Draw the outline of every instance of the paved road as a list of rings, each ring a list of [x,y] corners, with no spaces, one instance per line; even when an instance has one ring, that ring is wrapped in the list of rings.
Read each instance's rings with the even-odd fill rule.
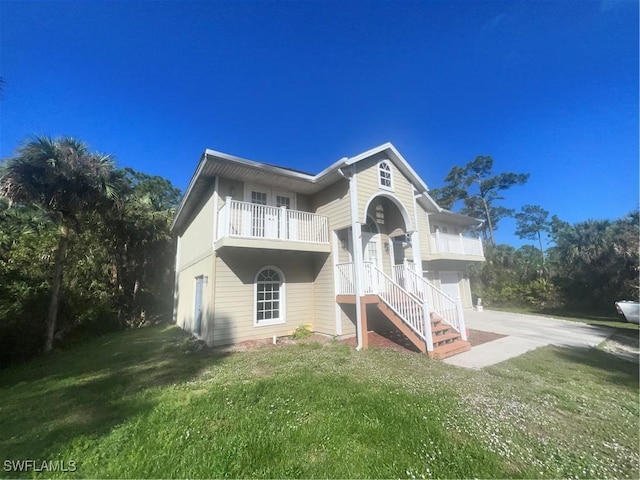
[[[465,310],[465,317],[466,327],[472,329],[503,334],[508,336],[474,347],[469,351],[444,360],[445,363],[473,369],[478,369],[504,361],[539,347],[551,344],[560,346],[583,347],[596,346],[613,334],[614,330],[610,328],[594,326],[553,318],[494,311],[478,312],[474,310]]]

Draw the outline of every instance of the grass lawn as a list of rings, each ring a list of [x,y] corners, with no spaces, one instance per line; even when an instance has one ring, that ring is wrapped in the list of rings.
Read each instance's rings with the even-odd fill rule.
[[[418,354],[372,349],[358,353],[339,343],[314,343],[261,348],[241,353],[218,355],[201,348],[176,327],[157,326],[97,338],[83,345],[0,372],[0,457],[5,477],[34,476],[33,472],[6,471],[7,461],[27,459],[75,462],[76,472],[45,471],[36,475],[47,477],[155,478],[178,477],[295,477],[456,478],[511,477],[638,478],[639,407],[638,366],[600,350],[544,348],[478,372],[453,367]]]

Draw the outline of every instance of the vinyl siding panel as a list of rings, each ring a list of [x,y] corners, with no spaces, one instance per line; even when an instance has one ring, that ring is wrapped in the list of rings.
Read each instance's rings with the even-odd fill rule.
[[[359,215],[364,218],[366,206],[372,196],[378,193],[389,193],[396,197],[403,205],[407,213],[412,224],[414,223],[413,194],[413,187],[411,183],[398,169],[393,162],[388,161],[392,172],[392,190],[383,189],[379,185],[379,175],[378,164],[385,157],[374,157],[374,158],[362,161],[358,163],[357,172],[358,206]]]
[[[335,291],[333,270],[332,255],[324,259],[316,258],[314,268],[318,273],[315,279],[314,286],[314,302],[313,306],[314,312],[314,330],[323,334],[332,335],[336,334],[335,319]]]
[[[423,256],[431,251],[431,246],[429,233],[430,231],[428,215],[426,211],[419,205],[417,205],[417,228],[419,237],[421,252]]]
[[[220,177],[218,185],[218,190],[221,200],[219,203],[220,208],[224,202],[227,196],[231,196],[233,200],[244,201],[244,182]]]
[[[198,208],[196,213],[181,236],[181,240],[180,249],[178,253],[178,270],[192,262],[196,261],[213,249],[214,207],[213,185],[210,192]]]
[[[312,212],[312,199],[310,196],[298,193],[296,196],[296,209],[302,211],[308,212]]]
[[[195,291],[196,277],[200,276],[204,276],[208,277],[208,283],[203,287],[202,309],[203,313],[202,320],[202,329],[203,339],[207,331],[207,327],[212,317],[211,292],[210,283],[212,280],[212,264],[213,256],[210,256],[186,268],[178,273],[178,289],[177,293],[178,297],[178,305],[176,321],[178,326],[189,332],[193,332],[195,300]]]
[[[213,329],[206,341],[211,345],[223,345],[237,343],[248,340],[268,338],[274,335],[281,336],[290,334],[301,324],[311,324],[313,329],[314,269],[312,256],[308,254],[294,254],[287,252],[247,251],[250,249],[238,249],[238,251],[222,252],[216,260],[215,299],[215,311]],[[255,302],[255,293],[254,280],[258,270],[267,265],[275,266],[283,272],[285,284],[284,301],[286,323],[267,326],[254,326]]]
[[[312,196],[312,209],[314,213],[324,215],[328,217],[329,227],[330,231],[348,227],[351,226],[349,184],[347,180],[341,180]]]

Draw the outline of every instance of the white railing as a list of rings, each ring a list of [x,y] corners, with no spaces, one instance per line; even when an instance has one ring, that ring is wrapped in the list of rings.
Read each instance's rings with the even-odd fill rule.
[[[391,309],[416,333],[428,343],[428,350],[433,350],[431,335],[431,324],[428,310],[425,305],[396,283],[373,264],[369,264],[371,272],[374,278],[374,283],[378,288],[378,295],[390,309]]]
[[[365,294],[377,294],[385,304],[399,316],[402,320],[407,325],[426,342],[428,351],[433,350],[429,312],[427,306],[401,287],[372,263],[365,261],[363,265],[364,277],[362,281]],[[337,264],[336,269],[337,280],[336,284],[337,288],[336,294],[355,295],[354,264],[350,262]]]
[[[352,261],[348,263],[342,263],[336,265],[336,272],[337,280],[336,284],[337,290],[336,295],[355,295],[354,269],[354,265]]]
[[[328,243],[329,241],[327,217],[307,212],[287,209],[286,207],[273,207],[228,199],[218,212],[218,230],[216,239],[229,236],[234,237],[255,238],[285,240],[314,243]]]
[[[435,233],[430,235],[430,244],[432,253],[445,253],[476,256],[484,257],[482,241],[480,238],[474,238],[464,237],[462,234],[456,235],[441,233],[437,229]]]
[[[393,271],[394,281],[420,300],[428,305],[431,310],[441,316],[444,322],[449,325],[460,334],[463,341],[467,340],[462,303],[460,298],[454,299],[438,288],[415,271],[412,264],[407,263],[393,266]]]

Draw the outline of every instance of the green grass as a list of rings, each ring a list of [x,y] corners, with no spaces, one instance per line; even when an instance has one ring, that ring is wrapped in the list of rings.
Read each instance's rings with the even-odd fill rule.
[[[469,371],[427,359],[424,355],[373,349],[358,353],[339,343],[269,346],[242,353],[216,355],[201,347],[175,327],[158,326],[97,338],[86,344],[0,372],[0,461],[24,459],[74,461],[78,471],[36,473],[44,477],[160,478],[181,477],[469,478],[542,477],[638,478],[638,365],[597,350],[544,348],[482,371]],[[5,477],[31,476],[35,473],[0,471]]]

